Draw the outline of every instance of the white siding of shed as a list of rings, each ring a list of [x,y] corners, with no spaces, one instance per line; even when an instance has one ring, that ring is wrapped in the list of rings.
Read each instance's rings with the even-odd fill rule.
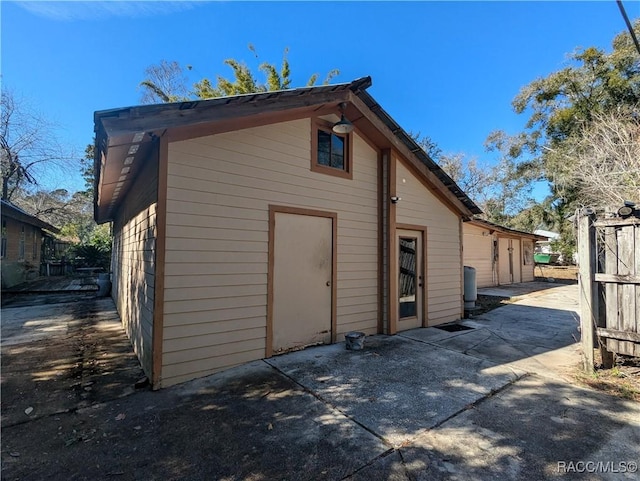
[[[162,384],[166,386],[212,373],[239,364],[264,357],[266,344],[269,204],[337,212],[337,339],[341,341],[343,333],[353,330],[373,334],[377,331],[378,313],[378,153],[354,133],[353,180],[310,171],[311,119],[304,119],[248,129],[169,144]]]
[[[427,226],[427,325],[431,326],[459,319],[462,306],[461,251],[460,238],[460,218],[429,190],[401,161],[396,161],[396,193],[401,198],[396,207],[396,223]]]
[[[112,295],[128,336],[146,374],[150,379],[152,366],[152,341],[154,300],[157,188],[158,172],[156,159],[149,158],[130,189],[115,217],[113,227],[114,236],[112,254]]]
[[[493,244],[494,238],[487,229],[466,223],[463,223],[463,253],[464,265],[476,268],[476,281],[478,287],[486,287],[495,285],[493,270]]]

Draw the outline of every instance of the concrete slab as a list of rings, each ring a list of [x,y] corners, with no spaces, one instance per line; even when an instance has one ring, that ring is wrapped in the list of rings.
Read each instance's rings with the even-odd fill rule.
[[[3,433],[3,479],[105,479],[226,480],[317,479],[340,480],[390,450],[381,440],[264,363],[259,361],[196,382],[159,392],[144,392],[112,402],[87,408],[67,416],[42,418],[29,425],[18,425]],[[29,441],[28,431],[36,424],[40,436],[36,445]]]
[[[373,336],[366,339],[365,348],[361,351],[347,351],[343,343],[310,349],[268,359],[268,363],[345,414],[395,446],[408,442],[421,432],[437,425],[487,395],[501,389],[525,373],[509,367],[496,366],[490,362],[402,336]]]
[[[421,436],[409,447],[400,450],[411,479],[506,479],[515,480],[548,479],[563,476],[562,464],[584,462],[621,464],[637,462],[640,457],[640,405],[563,383],[556,383],[534,376],[530,376]],[[584,473],[579,479],[637,479],[637,473],[600,473]],[[429,462],[427,466],[412,467],[414,463],[424,464],[425,453]],[[626,435],[626,442],[619,442]],[[617,451],[609,448],[610,443]]]
[[[544,293],[545,291],[563,287],[567,284],[535,281],[537,282],[514,283],[514,284],[480,288],[477,289],[478,294],[512,298],[527,295]]]
[[[577,285],[560,285],[556,288],[534,293],[515,302],[493,310],[473,319],[474,323],[493,333],[487,342],[475,345],[469,353],[476,356],[501,362],[512,362],[515,367],[541,375],[568,378],[573,369],[580,361],[578,301]],[[504,356],[504,347],[498,348],[504,344],[523,354],[519,359]]]

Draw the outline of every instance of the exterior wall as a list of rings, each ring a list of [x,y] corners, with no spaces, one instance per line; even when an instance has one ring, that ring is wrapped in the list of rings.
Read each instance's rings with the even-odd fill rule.
[[[40,267],[42,244],[42,232],[40,228],[8,217],[2,216],[3,226],[6,222],[6,229],[4,234],[6,237],[6,256],[2,257],[2,288],[9,288],[38,276]],[[24,256],[20,252],[20,239],[24,228]]]
[[[112,295],[126,331],[133,345],[135,351],[147,376],[151,378],[152,355],[153,305],[154,301],[156,218],[158,169],[157,158],[149,158],[133,184],[117,213],[113,227],[114,234],[112,256]]]
[[[446,206],[406,167],[398,160],[396,171],[396,192],[401,199],[396,206],[396,223],[426,226],[427,230],[427,271],[426,275],[427,283],[427,325],[431,326],[459,319],[462,307],[462,280],[461,265],[460,218]]]
[[[376,334],[379,314],[378,293],[378,152],[354,133],[353,180],[310,171],[311,118],[264,126],[169,144],[162,373],[162,386],[174,384],[265,356],[266,344],[269,204],[337,212],[337,340],[346,332],[356,330],[371,334]]]
[[[487,287],[496,285],[496,280],[494,274],[493,249],[494,236],[490,234],[489,230],[484,228],[466,223],[463,223],[463,253],[464,265],[476,268],[476,282],[478,287]]]

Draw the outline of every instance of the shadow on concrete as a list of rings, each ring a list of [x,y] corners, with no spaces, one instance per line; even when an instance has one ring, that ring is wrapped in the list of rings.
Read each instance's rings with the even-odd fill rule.
[[[560,382],[555,376],[558,359],[548,357],[565,351],[573,345],[576,325],[571,302],[555,309],[552,296],[536,300],[537,306],[514,304],[505,306],[476,319],[462,321],[474,329],[452,333],[434,328],[412,330],[396,336],[369,336],[362,351],[346,351],[344,343],[313,348],[255,362],[202,379],[157,392],[142,390],[131,396],[133,381],[141,372],[109,298],[71,304],[69,317],[87,319],[79,325],[71,323],[59,343],[48,347],[58,353],[49,357],[42,339],[29,343],[36,358],[29,372],[24,343],[13,344],[7,372],[3,352],[3,420],[2,479],[76,479],[251,480],[292,479],[298,480],[545,479],[557,477],[558,461],[632,461],[640,456],[639,405]],[[21,402],[34,403],[35,396],[46,396],[28,417]],[[73,406],[65,412],[48,410],[47,395],[51,405]],[[606,479],[603,475],[586,473],[577,479]],[[575,351],[565,357],[576,363]],[[5,385],[10,395],[5,409]]]
[[[74,302],[24,308],[4,308],[2,312],[3,321],[2,334],[2,424],[3,428],[60,412],[72,411],[97,402],[103,402],[133,393],[135,385],[144,375],[127,339],[111,298],[79,298]]]
[[[112,476],[127,480],[139,479],[194,480],[228,479],[232,480],[249,479],[263,480],[280,479],[341,479],[389,449],[375,436],[359,427],[262,362],[257,362],[228,372],[207,382],[154,393],[145,392],[55,419],[51,417],[39,420],[37,446],[31,445],[24,431],[35,427],[15,426],[4,440],[4,449],[21,455],[17,457],[3,456],[3,479],[108,479]]]
[[[397,446],[409,441],[420,432],[433,427],[484,397],[503,388],[523,375],[525,371],[497,366],[490,362],[399,336],[373,336],[368,338],[363,351],[347,351],[342,344],[293,353],[265,360],[270,364],[311,392],[369,430],[376,433],[390,445]]]
[[[348,478],[355,480],[382,479],[442,480],[449,479],[507,479],[511,480],[550,479],[568,474],[562,471],[563,464],[582,462],[602,463],[603,469],[597,472],[572,473],[570,479],[634,479],[635,473],[631,471],[623,472],[624,466],[637,461],[640,451],[639,445],[640,435],[636,419],[640,411],[637,404],[561,383],[543,381],[536,376],[529,376],[501,392],[418,437],[411,445],[404,446]]]

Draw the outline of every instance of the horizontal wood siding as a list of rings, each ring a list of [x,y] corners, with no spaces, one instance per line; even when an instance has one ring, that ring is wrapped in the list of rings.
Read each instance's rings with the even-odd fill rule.
[[[112,295],[124,326],[136,353],[146,374],[151,378],[153,316],[155,273],[156,209],[157,203],[157,186],[158,172],[157,159],[149,158],[133,184],[115,218],[113,227],[114,235],[112,257]]]
[[[495,285],[493,273],[493,242],[494,238],[487,229],[465,223],[463,225],[463,251],[464,265],[476,268],[476,279],[477,287],[486,287]]]
[[[6,243],[6,255],[2,257],[2,267],[1,271],[2,283],[2,288],[9,288],[26,281],[38,277],[40,270],[42,243],[42,232],[40,228],[9,217],[2,216],[2,220],[4,227],[3,237]],[[23,249],[19,248],[22,243]]]
[[[460,317],[462,306],[461,255],[459,217],[430,192],[424,185],[402,162],[398,160],[396,172],[396,193],[401,199],[396,205],[396,223],[427,226],[427,325],[431,326],[455,320]]]
[[[169,144],[169,149],[163,355],[163,386],[202,376],[242,363],[264,357],[266,345],[269,204],[336,212],[338,217],[337,339],[342,341],[344,332],[357,330],[372,334],[377,331],[378,311],[378,249],[377,152],[359,137],[354,136],[353,180],[310,171],[311,135],[311,119],[303,119]]]

